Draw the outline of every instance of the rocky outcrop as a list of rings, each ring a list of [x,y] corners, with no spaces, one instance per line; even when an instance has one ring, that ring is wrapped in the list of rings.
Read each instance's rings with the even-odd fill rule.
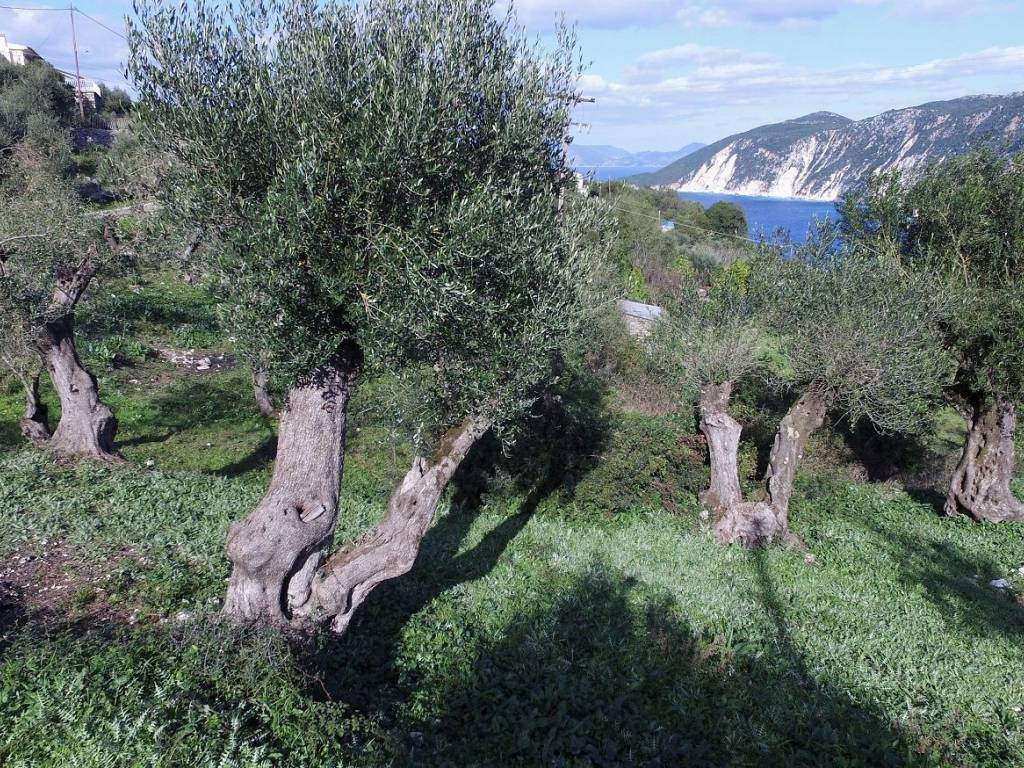
[[[1024,92],[1005,96],[975,96],[890,111],[857,122],[833,113],[820,112],[782,123],[764,126],[720,140],[655,172],[631,178],[636,183],[693,192],[709,192],[829,200],[836,199],[860,179],[873,172],[900,170],[911,174],[944,157],[962,153],[985,141],[1011,152],[1024,146]]]

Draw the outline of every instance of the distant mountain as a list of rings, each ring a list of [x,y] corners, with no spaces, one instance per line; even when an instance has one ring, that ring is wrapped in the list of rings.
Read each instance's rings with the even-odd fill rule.
[[[972,96],[890,111],[857,122],[831,112],[819,112],[785,122],[763,126],[715,142],[654,172],[630,177],[628,181],[649,186],[665,186],[683,191],[725,193],[830,200],[837,198],[860,178],[874,171],[901,170],[913,174],[934,161],[963,152],[986,140],[1011,150],[1024,147],[1024,92],[1003,96]]]
[[[570,157],[574,166],[592,168],[596,167],[611,168],[624,168],[657,167],[669,164],[702,148],[705,145],[698,143],[691,143],[675,151],[662,152],[648,151],[633,153],[617,147],[605,145],[581,145],[571,144],[570,149]]]

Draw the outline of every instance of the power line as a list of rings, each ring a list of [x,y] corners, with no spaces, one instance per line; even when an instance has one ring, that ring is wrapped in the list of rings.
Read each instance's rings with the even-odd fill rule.
[[[8,10],[62,12],[70,10],[89,20],[109,32],[127,41],[127,36],[81,10],[73,5],[64,7],[35,7],[0,5],[0,9]]]
[[[33,11],[57,11],[62,12],[70,9],[67,7],[56,8],[52,7],[25,7],[4,5],[0,5],[0,9],[10,10]]]
[[[104,29],[121,38],[127,41],[128,39],[126,35],[108,26],[102,22],[78,9],[73,7],[73,10],[80,15],[91,21]]]
[[[750,238],[731,234],[714,232],[698,226],[673,221],[673,225],[677,227],[683,227],[699,231],[708,234],[713,234],[745,241],[758,245],[761,241],[754,240]],[[664,220],[662,217],[656,217],[641,211],[631,210],[617,206],[606,200],[607,204],[612,208],[623,212],[647,218],[660,222]]]

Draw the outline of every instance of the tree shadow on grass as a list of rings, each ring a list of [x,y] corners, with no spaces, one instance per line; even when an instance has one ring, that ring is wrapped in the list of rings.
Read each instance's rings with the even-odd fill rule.
[[[235,380],[218,376],[196,376],[177,382],[151,399],[138,418],[124,425],[124,431],[133,436],[117,441],[120,447],[143,445],[163,442],[177,434],[218,423],[235,424],[247,421],[256,422],[261,418],[247,390],[240,390]]]
[[[261,443],[242,459],[227,464],[216,470],[215,474],[228,478],[234,478],[265,467],[273,463],[276,458],[278,441],[276,433],[264,439]]]
[[[418,706],[428,712],[408,746],[407,763],[416,765],[533,766],[705,766],[738,765],[761,766],[831,765],[898,766],[910,763],[910,748],[879,711],[826,682],[812,678],[793,643],[764,563],[756,563],[764,606],[775,627],[773,647],[741,642],[727,648],[719,638],[702,635],[677,618],[671,597],[655,593],[597,562],[584,574],[563,575],[546,582],[533,599],[530,611],[517,617],[497,638],[481,645],[469,667],[435,692],[418,690]]]
[[[381,694],[388,695],[380,686],[398,684],[398,672],[394,666],[404,628],[411,619],[449,589],[484,577],[490,573],[510,543],[528,523],[546,492],[542,487],[530,493],[516,514],[507,518],[491,530],[472,548],[457,554],[477,517],[476,506],[454,505],[430,530],[421,545],[419,556],[411,572],[400,579],[383,584],[374,591],[357,614],[344,638],[323,637],[317,651],[306,658],[305,663],[317,682],[309,691],[314,697],[326,692],[330,698],[343,700],[359,709],[371,710],[382,706]],[[377,681],[367,686],[368,678]]]
[[[399,676],[394,664],[405,625],[439,596],[457,586],[485,577],[495,566],[512,540],[520,533],[546,498],[570,485],[597,457],[606,438],[607,422],[597,415],[593,389],[584,389],[581,399],[544,398],[538,402],[532,426],[510,458],[502,454],[500,443],[490,434],[476,444],[453,479],[449,511],[428,530],[411,573],[383,584],[371,593],[342,640],[326,638],[317,652],[307,658],[308,668],[318,681],[311,691],[314,696],[326,691],[364,709],[380,706],[381,685],[366,685],[366,674],[395,684]],[[515,486],[529,490],[517,511],[484,535],[480,542],[464,552],[458,553],[476,520],[485,495],[498,469],[511,470]]]
[[[860,520],[860,524],[875,537],[877,545],[886,550],[899,564],[905,582],[924,586],[930,602],[940,609],[945,620],[977,635],[986,636],[994,630],[1014,639],[1024,638],[1024,606],[1017,602],[1011,592],[992,588],[988,582],[1001,577],[1002,567],[991,558],[966,552],[953,543],[925,536],[900,533],[889,526],[884,528],[870,520]]]

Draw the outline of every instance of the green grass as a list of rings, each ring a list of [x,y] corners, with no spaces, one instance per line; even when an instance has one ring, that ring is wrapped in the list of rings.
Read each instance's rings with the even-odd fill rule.
[[[245,368],[202,374],[183,371],[135,348],[196,346],[231,351],[217,334],[213,299],[161,272],[131,289],[127,282],[83,319],[83,351],[119,421],[124,467],[59,464],[21,445],[16,422],[22,406],[18,387],[0,388],[0,568],[32,553],[45,560],[57,542],[70,554],[61,567],[78,583],[36,612],[9,611],[0,632],[0,765],[343,766],[1003,766],[1024,764],[1024,525],[981,525],[939,518],[928,494],[908,495],[893,486],[851,482],[833,465],[848,458],[838,435],[822,434],[799,481],[791,518],[805,548],[752,551],[717,546],[698,514],[692,490],[702,484],[687,426],[627,413],[600,416],[578,435],[532,436],[521,453],[492,467],[494,451],[480,450],[426,537],[413,572],[374,591],[344,638],[291,643],[279,634],[226,626],[216,616],[230,567],[223,550],[227,528],[255,505],[266,485],[273,456],[274,425],[257,414]],[[373,418],[374,387],[364,386],[354,406],[338,540],[350,539],[380,517],[390,489],[408,465],[411,448]],[[530,492],[544,444],[555,439],[582,453],[559,483]],[[940,414],[930,450],[950,450],[962,428],[950,414]],[[1008,578],[1011,590],[991,589],[994,578]],[[59,411],[51,390],[43,389],[54,416]],[[179,343],[193,331],[203,343]]]
[[[254,504],[261,489],[244,479],[182,472],[56,466],[34,452],[0,454],[0,550],[43,548],[40,539],[68,541],[86,562],[102,565],[122,553],[109,588],[114,607],[131,605],[138,623],[76,624],[74,610],[50,617],[44,632],[29,623],[6,638],[0,686],[0,763],[62,765],[74,756],[95,765],[211,765],[225,755],[241,764],[304,764],[325,759],[349,765],[1012,765],[1024,761],[1020,672],[1024,659],[1024,609],[1009,595],[986,586],[991,578],[1007,577],[1019,588],[1024,542],[1020,527],[983,526],[942,520],[903,493],[889,499],[873,486],[806,482],[792,517],[808,551],[771,550],[755,553],[717,546],[694,518],[637,511],[608,521],[574,521],[505,497],[486,497],[483,505],[449,509],[431,529],[414,572],[377,590],[341,643],[326,638],[318,649],[288,648],[278,639],[240,635],[215,623],[213,613],[229,568],[222,552],[225,527]],[[347,499],[340,538],[353,535],[377,518],[383,501],[355,494]],[[184,609],[196,618],[183,625],[173,620]]]

